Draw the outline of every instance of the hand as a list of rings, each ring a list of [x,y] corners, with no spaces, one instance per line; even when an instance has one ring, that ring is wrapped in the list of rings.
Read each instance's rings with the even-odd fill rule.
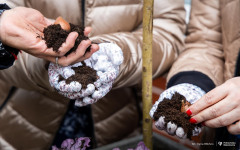
[[[240,123],[240,115],[239,117],[240,109],[240,92],[239,94],[240,86],[240,77],[236,77],[236,78],[229,79],[228,81],[212,90],[205,95],[189,108],[189,112],[193,113],[191,114],[192,118],[191,118],[194,123],[199,123],[203,122],[203,124],[209,127],[216,128],[220,127],[227,126],[228,131],[232,134],[240,134],[240,127],[239,129]]]
[[[46,18],[38,11],[34,9],[22,7],[17,7],[13,9],[7,10],[1,15],[0,20],[0,39],[2,42],[4,44],[17,49],[22,50],[37,57],[45,59],[49,61],[54,62],[56,57],[59,57],[58,64],[65,66],[82,61],[90,57],[94,52],[98,50],[98,45],[92,43],[91,50],[84,56],[85,51],[91,44],[91,40],[82,41],[79,45],[75,53],[70,54],[66,58],[64,55],[73,47],[78,34],[77,32],[71,32],[68,36],[65,43],[64,42],[60,48],[58,54],[50,48],[48,48],[43,39],[36,37],[43,37],[43,29],[50,25],[54,22]],[[89,34],[92,28],[86,27],[84,33],[86,37]]]
[[[64,79],[67,79],[76,73],[72,68],[75,67],[82,66],[82,62],[74,64],[70,66],[64,67],[59,66],[53,63],[50,63],[48,73],[49,71],[49,79],[51,86],[55,88],[59,93],[70,99],[75,99],[75,106],[83,106],[89,104],[95,103],[96,102],[107,94],[111,89],[114,81],[119,73],[119,67],[123,60],[123,55],[122,51],[116,44],[110,43],[99,43],[100,50],[96,52],[88,59],[84,60],[84,62],[87,66],[96,70],[98,78],[93,84],[88,84],[86,89],[82,89],[82,84],[77,81],[73,81],[68,84],[64,81],[59,81],[60,74]]]
[[[181,123],[177,122],[174,122],[174,120],[170,120],[170,118],[166,118],[166,116],[162,116],[161,114],[165,114],[170,116],[174,115],[175,117],[179,117],[183,119],[185,119],[183,115],[182,114],[185,114],[185,112],[181,114],[179,110],[175,109],[172,108],[180,108],[177,106],[173,106],[172,104],[168,104],[169,108],[171,108],[171,110],[168,109],[166,105],[164,108],[166,109],[159,108],[159,104],[161,104],[165,98],[166,99],[171,100],[173,96],[174,98],[172,99],[178,99],[175,97],[179,97],[174,93],[178,93],[182,96],[181,99],[185,99],[191,104],[198,100],[200,97],[206,93],[198,87],[194,85],[186,83],[182,83],[184,84],[179,84],[172,87],[166,90],[161,94],[159,99],[155,103],[150,111],[150,115],[155,121],[155,125],[158,129],[162,130],[166,130],[170,135],[176,135],[180,138],[186,138],[188,134],[189,133],[193,136],[197,136],[201,131],[201,128],[196,126],[197,127],[192,128],[192,132],[186,131],[184,131],[183,126],[182,128]],[[166,113],[161,113],[161,111],[168,112]],[[178,100],[178,104],[181,103]],[[168,119],[168,122],[164,121]],[[180,124],[178,127],[176,124]],[[174,104],[176,103],[175,101]]]

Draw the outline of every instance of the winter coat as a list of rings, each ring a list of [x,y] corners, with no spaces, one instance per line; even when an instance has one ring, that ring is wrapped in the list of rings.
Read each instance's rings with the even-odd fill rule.
[[[94,123],[95,135],[98,145],[104,145],[121,139],[130,136],[138,126],[140,120],[136,102],[136,93],[131,86],[135,85],[141,82],[142,58],[142,32],[143,0],[86,0],[84,4],[79,0],[72,1],[60,0],[0,0],[1,3],[5,2],[11,7],[21,6],[30,7],[38,10],[47,17],[52,19],[61,16],[69,22],[75,24],[79,24],[92,27],[91,40],[106,41],[113,42],[120,46],[124,55],[124,61],[120,68],[120,73],[114,84],[113,90],[101,100],[92,105],[92,111]],[[49,149],[55,134],[66,111],[69,100],[59,95],[49,84],[47,71],[45,68],[46,61],[32,56],[23,52],[18,55],[18,59],[13,66],[5,70],[0,70],[0,104],[5,100],[12,86],[17,87],[17,89],[11,92],[8,103],[2,109],[0,113],[0,149],[20,149]],[[185,29],[185,21],[184,0],[169,0],[167,1],[155,1],[154,5],[153,26],[153,76],[158,77],[167,71],[182,49]]]
[[[239,76],[239,69],[240,61],[239,57],[240,47],[240,37],[239,33],[240,21],[239,22],[240,14],[240,1],[236,0],[213,0],[209,1],[205,0],[193,0],[192,4],[190,20],[187,33],[185,48],[176,61],[173,66],[168,75],[168,81],[178,74],[183,72],[194,71],[199,72],[205,75],[212,80],[216,87],[225,81],[235,76]]]
[[[206,92],[208,92],[217,86],[221,85],[224,82],[229,79],[240,75],[240,37],[239,33],[240,21],[239,22],[240,14],[240,0],[192,0],[190,20],[187,29],[187,34],[185,42],[185,48],[173,65],[167,77],[167,88],[183,83],[188,83],[196,85]],[[201,143],[215,143],[219,141],[229,141],[233,142],[237,141],[236,136],[230,135],[226,127],[213,129],[206,127],[202,135]],[[216,145],[210,146],[202,145],[200,149],[216,149]],[[229,149],[238,149],[238,143],[235,147],[227,148]]]

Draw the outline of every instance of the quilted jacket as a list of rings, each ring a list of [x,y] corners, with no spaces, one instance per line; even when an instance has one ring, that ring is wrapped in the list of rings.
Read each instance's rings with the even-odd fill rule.
[[[239,11],[240,1],[238,0],[193,0],[192,4],[190,20],[187,33],[185,48],[176,61],[173,66],[168,75],[168,81],[178,74],[181,79],[179,73],[194,71],[199,72],[205,75],[217,86],[221,84],[225,81],[235,76],[239,76],[239,71],[240,59],[239,55],[240,49],[240,37],[239,32],[240,28],[240,20],[239,22],[240,15]]]
[[[106,41],[113,42],[119,45],[123,51],[124,57],[124,61],[120,68],[120,73],[114,84],[113,90],[101,100],[91,106],[94,122],[95,136],[98,146],[103,145],[131,136],[138,127],[140,119],[136,103],[136,94],[131,86],[141,83],[142,43],[142,32],[143,0],[85,0],[84,3],[80,0],[74,0],[70,1],[62,0],[0,0],[1,3],[5,2],[11,7],[21,6],[30,7],[38,10],[51,19],[61,16],[69,22],[92,27],[91,40]],[[46,61],[22,52],[18,54],[18,59],[13,66],[5,70],[0,70],[0,104],[5,100],[12,86],[16,87],[16,90],[10,95],[8,103],[3,107],[0,113],[0,149],[18,150],[39,149],[47,149],[50,147],[55,134],[66,111],[69,100],[56,93],[49,83],[47,71],[45,68]],[[153,27],[153,76],[158,77],[167,71],[182,49],[184,45],[185,19],[184,0],[174,0],[160,1],[156,0],[154,4]]]

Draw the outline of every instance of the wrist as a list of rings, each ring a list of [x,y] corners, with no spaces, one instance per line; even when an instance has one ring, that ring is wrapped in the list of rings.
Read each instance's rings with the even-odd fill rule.
[[[4,43],[3,39],[4,35],[3,31],[5,30],[2,29],[3,25],[2,27],[3,22],[1,21],[4,19],[2,19],[5,13],[3,13],[11,8],[7,5],[5,4],[0,4],[0,41]]]

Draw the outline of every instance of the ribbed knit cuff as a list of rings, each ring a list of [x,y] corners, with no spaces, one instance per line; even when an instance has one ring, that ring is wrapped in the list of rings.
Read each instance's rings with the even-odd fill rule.
[[[171,78],[167,84],[167,88],[169,88],[175,85],[183,83],[189,83],[195,85],[199,87],[206,92],[207,92],[215,88],[215,85],[213,81],[206,75],[200,72],[194,71],[188,71],[184,72],[181,72],[175,75]]]

